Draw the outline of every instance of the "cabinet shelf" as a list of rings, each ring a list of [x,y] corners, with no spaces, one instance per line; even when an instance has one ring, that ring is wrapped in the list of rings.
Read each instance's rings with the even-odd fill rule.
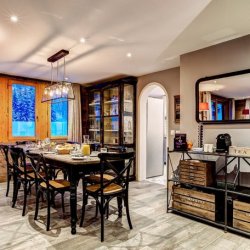
[[[104,101],[104,104],[118,104],[119,101],[117,100],[111,100],[107,101]]]
[[[88,117],[91,118],[101,118],[101,116],[98,116],[89,114]]]
[[[89,106],[100,106],[100,103],[89,103]]]
[[[106,118],[113,117],[119,117],[119,115],[104,115],[104,118],[108,117]]]
[[[89,131],[95,132],[99,132],[101,130],[99,129],[94,129],[90,128]]]
[[[108,129],[103,131],[108,132],[119,132],[119,130],[114,130],[110,129],[109,131]]]
[[[171,207],[171,208],[168,209],[171,210],[176,213],[179,214],[184,215],[188,217],[192,218],[205,222],[212,224],[219,227],[224,228],[225,226],[223,222],[217,222],[198,216],[182,211],[176,209]]]

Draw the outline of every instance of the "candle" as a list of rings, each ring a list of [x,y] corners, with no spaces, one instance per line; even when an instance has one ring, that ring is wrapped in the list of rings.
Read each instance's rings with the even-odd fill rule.
[[[90,145],[88,144],[83,144],[82,147],[82,153],[85,157],[86,156],[90,155]]]

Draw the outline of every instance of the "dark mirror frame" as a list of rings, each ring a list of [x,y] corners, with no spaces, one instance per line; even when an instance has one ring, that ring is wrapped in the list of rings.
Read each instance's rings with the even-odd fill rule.
[[[244,70],[227,73],[217,75],[201,78],[196,81],[195,89],[196,103],[196,120],[198,123],[209,124],[233,124],[246,123],[250,123],[250,119],[240,120],[233,120],[215,121],[203,121],[199,119],[199,84],[204,81],[214,80],[222,78],[230,77],[238,75],[248,74],[250,73],[250,69],[246,69]],[[250,87],[249,88],[250,90]]]

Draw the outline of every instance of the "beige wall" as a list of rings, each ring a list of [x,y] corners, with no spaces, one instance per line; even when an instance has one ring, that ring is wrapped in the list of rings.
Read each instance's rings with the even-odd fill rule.
[[[155,82],[159,83],[164,86],[168,94],[169,104],[169,114],[168,125],[169,131],[172,130],[179,130],[180,126],[174,122],[174,96],[180,94],[180,68],[178,67],[158,72],[153,73],[146,75],[138,77],[137,90],[137,107],[138,109],[139,97],[141,93],[141,92],[145,86],[153,82]],[[169,144],[171,148],[173,137],[169,137],[170,139]],[[138,115],[138,111],[137,109],[137,113]]]
[[[193,139],[197,147],[197,136],[198,132],[197,123],[195,119],[195,84],[198,79],[206,76],[210,76],[250,68],[250,35],[200,50],[182,55],[180,62],[180,84],[181,106],[181,122],[180,126],[181,132],[187,133],[188,138]],[[234,145],[246,145],[250,146],[250,124],[238,124],[234,125],[206,125],[204,129],[204,142],[216,144],[216,136],[220,133],[225,133],[227,132],[232,135],[232,141]]]

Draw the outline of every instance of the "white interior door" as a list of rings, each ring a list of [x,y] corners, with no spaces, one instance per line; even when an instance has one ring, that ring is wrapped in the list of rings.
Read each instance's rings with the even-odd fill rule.
[[[163,148],[164,140],[164,116],[163,99],[149,97],[147,101],[147,154],[146,158],[147,160],[146,167],[146,178],[163,175],[164,161],[163,157],[163,153],[164,147]]]

